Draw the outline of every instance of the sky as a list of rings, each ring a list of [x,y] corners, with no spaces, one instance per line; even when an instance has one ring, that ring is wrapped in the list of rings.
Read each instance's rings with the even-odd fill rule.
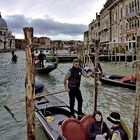
[[[87,29],[88,31],[88,24],[90,24],[93,18],[95,20],[96,12],[100,12],[100,11],[103,7],[104,3],[105,5],[106,0],[4,0],[0,0],[0,11],[3,19],[7,22],[8,28],[16,38],[24,38],[23,29],[23,27],[33,27],[34,29],[34,36],[40,37],[43,36],[49,37],[52,40],[83,40],[83,34]]]

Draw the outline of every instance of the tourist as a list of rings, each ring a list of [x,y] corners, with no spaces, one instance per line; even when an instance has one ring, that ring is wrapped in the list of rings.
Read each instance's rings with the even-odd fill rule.
[[[94,119],[93,123],[90,124],[87,130],[87,135],[88,133],[89,140],[107,140],[110,136],[110,131],[107,125],[103,120],[103,117],[100,111],[95,111],[93,114],[93,119]]]
[[[112,133],[110,140],[130,140],[131,135],[129,130],[125,122],[124,121],[123,119],[122,121],[120,114],[117,112],[112,112],[108,118],[107,116],[107,120],[111,122],[112,124],[111,130],[112,129],[113,130]]]

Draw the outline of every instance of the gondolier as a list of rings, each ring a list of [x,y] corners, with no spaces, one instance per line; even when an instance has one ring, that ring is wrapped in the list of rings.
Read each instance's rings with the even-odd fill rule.
[[[67,74],[65,76],[64,81],[64,85],[65,89],[69,94],[69,98],[71,115],[74,117],[75,117],[74,110],[75,98],[77,99],[78,105],[78,119],[80,119],[81,118],[83,113],[82,112],[82,105],[83,101],[81,93],[80,88],[81,75],[82,75],[87,78],[91,76],[93,73],[94,72],[86,73],[83,68],[80,67],[80,63],[79,59],[74,59],[72,68],[69,69]]]
[[[45,54],[41,53],[43,52],[41,50],[39,56],[38,54],[39,65],[42,69],[44,66],[44,62],[43,62],[46,57]]]

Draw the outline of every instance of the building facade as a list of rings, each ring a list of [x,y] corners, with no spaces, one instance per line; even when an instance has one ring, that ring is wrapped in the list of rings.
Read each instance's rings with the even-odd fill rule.
[[[114,47],[120,47],[125,48],[125,51],[135,53],[136,45],[136,39],[139,34],[140,36],[140,0],[107,0],[100,12],[100,29],[99,38],[102,49],[108,50],[113,50]],[[95,28],[92,30],[93,34],[96,32]],[[96,23],[94,21],[94,28],[96,25]],[[95,35],[93,38],[96,39]],[[97,17],[96,15],[96,19],[97,21]],[[91,30],[89,27],[89,31]],[[89,36],[91,34],[90,32]]]
[[[6,22],[2,17],[0,12],[0,50],[4,50],[8,49],[6,50],[11,49],[15,49],[15,38],[9,30],[8,32],[8,27]]]

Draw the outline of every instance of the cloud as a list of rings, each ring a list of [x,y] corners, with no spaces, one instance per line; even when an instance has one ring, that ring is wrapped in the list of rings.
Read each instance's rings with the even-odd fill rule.
[[[43,35],[47,36],[48,35],[52,36],[63,35],[61,34],[65,35],[76,36],[81,35],[83,34],[86,29],[87,31],[87,26],[82,24],[75,24],[63,23],[56,21],[52,19],[47,16],[44,18],[30,19],[22,15],[14,15],[10,16],[6,16],[5,21],[6,19],[7,25],[8,23],[9,30],[16,34],[16,33],[18,34],[23,33],[23,27],[30,26],[34,28],[34,31],[35,35]]]

